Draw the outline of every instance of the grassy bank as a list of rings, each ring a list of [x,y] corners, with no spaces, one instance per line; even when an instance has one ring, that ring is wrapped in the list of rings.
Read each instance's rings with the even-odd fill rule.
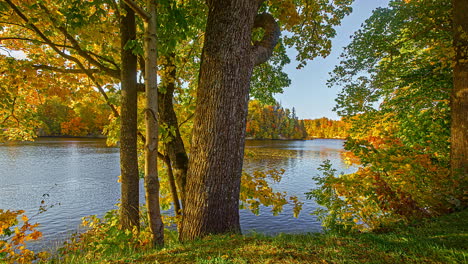
[[[201,240],[183,244],[171,240],[165,249],[142,252],[115,249],[102,255],[94,253],[90,254],[70,255],[62,256],[62,260],[56,260],[51,263],[468,263],[468,210],[426,221],[420,224],[395,230],[389,233],[333,234],[280,235],[271,237],[255,234],[243,236],[237,235],[212,236]]]

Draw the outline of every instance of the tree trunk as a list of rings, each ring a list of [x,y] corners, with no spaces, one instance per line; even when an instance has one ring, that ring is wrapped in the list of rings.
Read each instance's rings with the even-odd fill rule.
[[[160,209],[159,196],[160,184],[158,178],[157,160],[158,152],[158,123],[157,116],[158,106],[157,101],[158,97],[157,78],[157,53],[156,2],[152,0],[147,0],[147,11],[150,17],[144,21],[145,35],[145,74],[146,96],[145,122],[146,128],[145,159],[145,193],[149,225],[153,238],[153,244],[162,246],[164,243],[164,227],[161,216]]]
[[[451,96],[451,160],[452,175],[457,176],[465,180],[468,175],[468,89],[468,0],[453,0],[453,20],[455,57],[455,63],[453,71],[454,76],[453,81],[453,88]]]
[[[244,0],[233,0],[229,1],[211,0],[207,1],[209,9],[197,94],[197,100],[189,165],[183,211],[183,218],[180,235],[181,240],[189,240],[215,233],[240,232],[239,211],[239,196],[245,138],[246,121],[248,106],[250,80],[254,65],[264,62],[270,57],[279,35],[279,29],[271,16],[264,14],[256,16],[260,1]],[[262,42],[251,45],[251,34],[255,20],[256,26],[264,27],[266,32]]]
[[[182,201],[184,200],[185,187],[188,164],[188,158],[182,138],[181,138],[177,116],[174,110],[173,100],[176,78],[176,67],[174,63],[175,58],[175,54],[172,53],[167,59],[168,63],[164,66],[171,69],[169,72],[168,76],[162,76],[162,83],[165,87],[165,93],[159,93],[159,115],[161,122],[166,124],[169,127],[175,128],[175,135],[171,135],[172,139],[168,142],[164,144],[171,163],[173,173]]]
[[[164,157],[164,163],[165,161],[167,167],[167,171],[170,189],[173,201],[175,214],[178,218],[181,214],[181,209],[180,202],[175,180],[173,173],[171,162],[170,158],[167,156]]]
[[[122,9],[124,9],[126,14],[121,17],[120,25],[121,35],[121,57],[122,61],[121,70],[121,126],[120,149],[121,181],[121,207],[120,218],[122,227],[126,229],[131,229],[135,226],[139,227],[139,181],[137,151],[137,91],[136,87],[137,69],[137,57],[133,55],[131,50],[123,49],[127,42],[136,38],[135,14],[126,4],[121,3]]]

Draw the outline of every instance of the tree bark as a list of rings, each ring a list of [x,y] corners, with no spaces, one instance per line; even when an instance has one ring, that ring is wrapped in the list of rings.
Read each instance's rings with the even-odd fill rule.
[[[131,229],[135,226],[139,227],[139,181],[137,151],[137,91],[136,87],[137,79],[137,57],[133,55],[131,50],[123,49],[127,42],[136,38],[136,34],[135,13],[125,4],[121,2],[121,8],[126,10],[126,15],[122,15],[120,23],[121,39],[121,57],[122,61],[121,72],[121,126],[120,149],[121,181],[121,207],[120,218],[122,227],[126,229]]]
[[[170,158],[167,156],[164,157],[164,161],[166,164],[169,183],[170,188],[174,206],[175,215],[178,217],[181,215],[181,209],[179,197],[173,172]]]
[[[259,1],[246,0],[232,0],[228,1],[214,0],[207,1],[209,9],[197,94],[197,100],[188,173],[183,211],[183,219],[180,234],[181,241],[194,239],[210,234],[232,232],[237,233],[241,232],[239,218],[239,196],[245,138],[246,121],[248,105],[250,80],[254,66],[265,61],[271,55],[272,49],[276,44],[279,31],[278,27],[274,21],[275,26],[270,28],[260,24],[266,31],[263,41],[251,46],[251,35],[259,5]],[[271,30],[278,31],[271,35]]]
[[[451,96],[451,163],[452,175],[466,179],[468,175],[468,86],[468,0],[453,0],[453,34],[454,40],[453,44],[455,49],[455,62],[453,72],[453,88]]]
[[[174,110],[173,100],[176,78],[176,67],[174,63],[175,55],[173,52],[167,59],[168,62],[165,68],[172,68],[167,76],[162,75],[162,83],[165,87],[165,93],[159,93],[159,115],[161,122],[166,124],[169,127],[175,127],[175,134],[169,142],[165,143],[165,147],[171,163],[173,174],[180,194],[180,198],[183,202],[185,191],[186,178],[188,167],[188,158],[184,144],[180,133],[178,121],[176,114]]]
[[[158,158],[158,126],[157,113],[158,109],[157,64],[157,51],[156,2],[152,0],[147,0],[147,6],[149,17],[144,21],[145,39],[144,43],[145,47],[145,74],[146,96],[145,122],[146,128],[145,157],[145,193],[149,225],[153,238],[153,244],[163,246],[164,244],[164,227],[161,216],[159,197],[160,185],[158,177],[157,156]]]

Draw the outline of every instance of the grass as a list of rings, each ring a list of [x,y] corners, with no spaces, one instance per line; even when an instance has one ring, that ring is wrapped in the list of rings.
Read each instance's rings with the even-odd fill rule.
[[[468,209],[460,212],[427,221],[417,225],[398,229],[388,233],[335,234],[337,233],[292,235],[282,234],[272,237],[258,234],[242,235],[218,235],[187,243],[180,243],[173,240],[163,249],[141,252],[129,250],[115,250],[102,255],[88,255],[84,252],[78,255],[67,255],[50,262],[55,263],[201,263],[337,263],[468,263]]]

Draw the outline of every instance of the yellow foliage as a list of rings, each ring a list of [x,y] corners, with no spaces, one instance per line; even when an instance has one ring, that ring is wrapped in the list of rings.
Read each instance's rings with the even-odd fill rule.
[[[42,233],[37,230],[38,224],[29,224],[29,218],[25,215],[23,210],[12,211],[8,210],[0,209],[0,257],[2,257],[9,263],[30,263],[39,260],[44,260],[48,258],[48,252],[42,252],[36,253],[26,248],[26,241],[37,240],[42,236]],[[22,223],[20,225],[17,220],[20,215]],[[14,231],[12,232],[12,227]]]

